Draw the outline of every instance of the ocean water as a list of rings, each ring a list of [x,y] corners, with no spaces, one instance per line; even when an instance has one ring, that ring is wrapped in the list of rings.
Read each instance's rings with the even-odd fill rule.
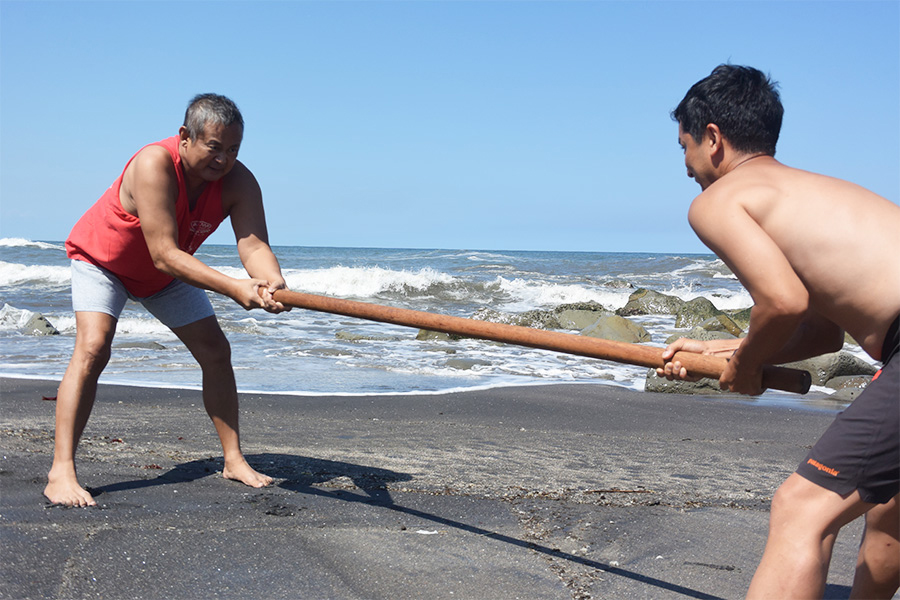
[[[395,249],[293,247],[274,247],[291,290],[464,317],[483,307],[512,313],[551,308],[565,303],[595,301],[612,311],[623,306],[635,288],[644,287],[683,298],[707,297],[720,309],[739,309],[751,306],[749,294],[715,255]],[[646,368],[479,340],[446,341],[418,341],[416,329],[297,309],[276,316],[262,311],[245,311],[230,299],[210,293],[218,318],[231,343],[239,390],[294,394],[350,394],[425,393],[515,385],[586,382],[643,390]],[[70,303],[70,273],[63,243],[0,238],[0,306],[7,316],[0,320],[0,375],[61,379],[74,344],[75,325]],[[139,305],[129,301],[118,324],[112,360],[100,380],[104,382],[151,386],[198,388],[200,369],[177,339]],[[244,276],[234,246],[204,245],[195,256],[211,266],[233,276]],[[652,334],[650,345],[661,347],[676,330],[672,315],[633,317]],[[62,334],[57,336],[22,335],[18,321],[36,312],[43,314]]]

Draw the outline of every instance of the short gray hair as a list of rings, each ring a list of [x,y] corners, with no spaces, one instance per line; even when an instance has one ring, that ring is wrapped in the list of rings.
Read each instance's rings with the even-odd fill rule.
[[[197,140],[204,131],[207,124],[211,123],[227,126],[238,123],[243,130],[243,118],[236,104],[227,97],[212,93],[206,93],[195,96],[189,104],[186,111],[183,125],[187,129],[188,137],[193,140]]]

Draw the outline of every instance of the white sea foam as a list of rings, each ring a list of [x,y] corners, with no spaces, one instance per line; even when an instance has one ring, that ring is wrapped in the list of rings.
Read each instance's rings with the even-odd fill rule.
[[[17,330],[25,326],[35,313],[31,311],[13,307],[8,304],[4,304],[0,309],[0,330]]]
[[[27,325],[30,319],[38,313],[31,310],[17,308],[7,303],[0,306],[0,331],[16,331],[21,329]],[[54,328],[60,333],[64,335],[70,333],[74,333],[75,316],[70,316],[46,314],[41,313]]]
[[[46,317],[62,335],[74,335],[75,331],[75,318],[73,313],[69,313],[68,315],[45,315]]]
[[[700,297],[706,297],[718,310],[740,310],[748,308],[753,305],[752,297],[744,290],[734,291],[723,289],[705,289],[701,291],[694,289],[673,289],[665,293],[677,296],[687,301]]]
[[[70,268],[66,266],[28,265],[0,261],[0,287],[26,285],[24,284],[57,287],[68,286],[70,282]]]
[[[124,335],[136,335],[178,339],[172,334],[170,329],[148,314],[146,318],[136,317],[124,317],[119,319],[116,328],[116,334],[120,337]]]
[[[727,279],[737,281],[736,277],[724,263],[721,259],[715,258],[701,258],[691,258],[690,262],[680,267],[674,268],[668,271],[660,272],[651,272],[643,276],[653,279],[676,281],[693,280],[697,278]],[[671,257],[671,260],[679,260],[679,257]]]
[[[469,252],[464,252],[457,256],[464,256],[467,260],[475,262],[509,261],[514,260],[513,257],[507,255],[483,251],[473,251]]]
[[[436,284],[450,284],[456,281],[454,277],[431,268],[425,268],[414,271],[404,270],[393,270],[375,266],[371,267],[353,267],[338,266],[322,269],[305,270],[287,269],[283,272],[289,288],[313,293],[345,297],[374,297],[383,292],[402,292],[408,290],[423,291]]]
[[[505,303],[504,309],[512,311],[522,311],[537,308],[545,308],[570,303],[595,301],[607,308],[614,309],[624,306],[631,290],[615,290],[599,287],[574,284],[558,284],[532,281],[521,279],[507,279],[503,277],[497,277],[493,283],[499,290],[509,298]]]
[[[0,248],[5,247],[9,248],[22,247],[27,247],[43,249],[66,251],[64,245],[60,244],[28,240],[23,238],[0,238]]]

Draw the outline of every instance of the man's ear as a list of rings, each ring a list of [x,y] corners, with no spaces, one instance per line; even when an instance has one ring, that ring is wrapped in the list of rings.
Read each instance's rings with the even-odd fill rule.
[[[714,123],[709,123],[706,127],[704,134],[704,142],[713,153],[721,149],[724,139],[718,126]]]
[[[181,126],[179,129],[179,133],[180,143],[182,144],[186,144],[189,138],[188,130],[185,126]]]
[[[704,147],[708,153],[713,166],[718,167],[724,159],[726,150],[724,138],[717,124],[711,123],[706,126],[703,141]]]

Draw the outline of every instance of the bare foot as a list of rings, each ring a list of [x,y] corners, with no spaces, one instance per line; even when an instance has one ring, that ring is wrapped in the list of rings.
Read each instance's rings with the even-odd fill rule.
[[[235,480],[245,484],[251,487],[258,488],[269,486],[274,482],[272,478],[256,471],[242,458],[239,462],[234,461],[239,464],[226,464],[222,473],[224,478]]]
[[[89,492],[80,486],[74,474],[68,475],[54,475],[52,471],[48,476],[48,483],[44,490],[44,494],[51,503],[77,507],[94,506],[97,504]]]

